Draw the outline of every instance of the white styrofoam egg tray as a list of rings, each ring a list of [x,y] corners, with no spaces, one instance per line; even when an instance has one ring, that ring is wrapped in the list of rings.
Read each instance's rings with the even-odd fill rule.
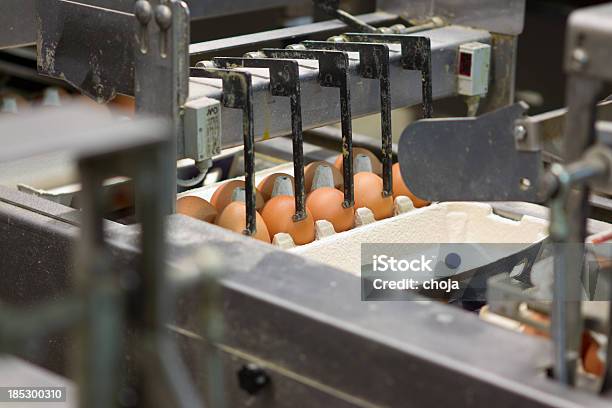
[[[545,220],[525,215],[518,221],[508,219],[494,214],[491,206],[487,204],[466,202],[435,203],[430,206],[405,212],[391,218],[363,225],[348,231],[321,238],[310,244],[287,249],[295,254],[330,265],[358,276],[361,271],[361,244],[366,243],[420,243],[427,244],[431,243],[516,244],[531,244],[539,242],[546,238],[548,231],[548,224]],[[256,185],[270,174],[281,173],[293,174],[293,164],[285,164],[257,173],[256,178]],[[226,181],[190,191],[178,196],[195,196],[209,200],[218,186]]]

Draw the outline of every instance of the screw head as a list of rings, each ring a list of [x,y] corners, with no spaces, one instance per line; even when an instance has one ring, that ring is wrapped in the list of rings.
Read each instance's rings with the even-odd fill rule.
[[[389,27],[381,27],[377,29],[377,32],[383,34],[393,34],[393,30]]]
[[[343,36],[339,35],[337,36],[333,36],[327,39],[327,42],[337,43],[346,42],[346,38]]]
[[[255,59],[266,58],[266,56],[263,52],[257,51],[253,51],[255,52],[249,52],[245,54],[244,53],[244,58],[251,58]]]
[[[135,4],[134,13],[138,21],[143,25],[147,25],[150,21],[153,15],[152,8],[151,4],[146,0],[138,0]]]
[[[302,44],[291,44],[287,46],[286,45],[286,49],[291,50],[306,50],[307,48]]]
[[[210,60],[201,60],[203,61],[198,61],[196,64],[196,68],[216,68],[216,66],[214,62]]]
[[[242,389],[251,395],[254,395],[258,393],[270,383],[270,378],[264,370],[256,364],[251,363],[243,366],[237,373],[240,388]]]
[[[573,69],[579,71],[584,69],[588,63],[589,59],[587,52],[584,49],[580,48],[576,48],[572,53],[572,65]]]
[[[172,23],[172,12],[170,8],[166,5],[160,5],[156,7],[155,16],[157,23],[161,29],[165,31],[165,30],[169,29]]]
[[[401,34],[406,28],[406,26],[402,24],[396,24],[392,26],[391,25],[390,29],[393,33],[397,34]]]
[[[514,132],[515,140],[520,141],[526,140],[525,139],[527,135],[527,131],[524,125],[517,125],[514,130]]]

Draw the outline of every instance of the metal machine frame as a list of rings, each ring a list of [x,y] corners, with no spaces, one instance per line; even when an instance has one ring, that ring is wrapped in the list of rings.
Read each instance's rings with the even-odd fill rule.
[[[230,406],[345,406],[349,407],[470,405],[489,406],[494,399],[497,405],[510,407],[605,406],[611,402],[608,395],[599,396],[565,387],[547,377],[546,372],[554,364],[556,377],[569,384],[573,381],[561,374],[567,348],[575,347],[572,339],[561,341],[575,322],[575,308],[569,315],[558,309],[552,321],[565,331],[554,331],[558,353],[554,363],[551,342],[516,334],[479,321],[474,315],[423,299],[402,303],[361,303],[359,279],[206,224],[171,214],[168,218],[168,263],[178,267],[195,248],[210,247],[223,259],[241,261],[226,264],[222,284],[224,336],[203,323],[201,311],[215,310],[213,305],[204,306],[199,285],[181,298],[175,316],[158,316],[157,310],[145,308],[143,332],[169,332],[181,345],[196,382],[210,380],[210,373],[195,363],[203,352],[220,355],[225,375],[225,396],[207,395],[213,406],[223,400]],[[41,72],[62,76],[99,100],[108,100],[117,92],[129,92],[130,77],[134,80],[139,112],[156,114],[170,121],[180,158],[184,135],[180,118],[186,102],[203,97],[221,99],[221,92],[214,84],[188,83],[189,48],[194,58],[204,52],[214,55],[215,45],[188,45],[187,10],[178,1],[139,1],[135,17],[126,11],[104,10],[75,2],[42,14],[48,18],[63,16],[65,20],[48,32],[42,29]],[[11,256],[1,260],[0,269],[10,271],[9,282],[23,283],[21,260],[31,258],[31,248],[44,248],[50,263],[32,265],[31,273],[50,278],[27,280],[27,291],[39,297],[8,290],[1,296],[10,303],[31,305],[42,297],[64,297],[75,271],[65,259],[81,228],[92,237],[90,251],[106,240],[117,266],[129,273],[142,267],[159,272],[161,255],[142,258],[137,243],[148,235],[138,227],[109,223],[103,229],[93,182],[101,176],[92,172],[84,186],[91,199],[87,206],[96,219],[74,220],[74,210],[6,189],[0,189],[0,214],[3,246],[16,239]],[[502,26],[505,32],[497,33],[451,26],[433,29],[425,24],[420,32],[411,35],[430,37],[434,98],[456,95],[452,75],[444,70],[456,67],[458,45],[476,40],[493,45],[493,84],[489,97],[481,103],[483,111],[506,105],[512,100],[514,52],[519,25]],[[118,67],[95,64],[89,51],[81,55],[82,65],[67,66],[69,73],[57,63],[80,49],[68,43],[60,56],[52,39],[62,34],[66,22],[83,15],[98,16],[100,25],[131,21],[128,29],[118,32],[119,41],[136,32],[137,46],[128,40],[119,51],[134,50],[134,71],[113,77]],[[570,31],[572,86],[568,133],[582,135],[567,148],[577,154],[567,158],[573,161],[593,142],[595,94],[599,80],[593,80],[592,62],[581,66]],[[279,121],[253,131],[258,139],[291,133],[287,104],[274,103],[268,78],[259,76],[253,83],[255,112],[271,112]],[[331,100],[317,84],[318,72],[301,64],[302,101],[304,129],[339,121],[340,113],[323,103],[323,111],[308,107],[308,99]],[[353,112],[357,116],[381,111],[378,100],[354,96],[376,92],[378,83],[353,83]],[[393,86],[400,89],[419,89],[419,74],[410,75],[402,70],[399,47],[391,56],[390,75]],[[564,240],[580,242],[585,234],[585,189],[570,213],[577,216]],[[243,134],[231,112],[223,111],[223,147],[240,144]],[[157,214],[170,214],[174,196],[169,188],[156,206]],[[393,94],[393,108],[421,101],[420,95]],[[54,362],[38,361],[61,369],[65,357],[58,353]],[[352,60],[345,73],[357,74],[360,63]],[[286,31],[274,33],[278,41],[294,40]],[[589,37],[577,48],[589,55]],[[513,9],[522,12],[523,1],[512,1]],[[572,27],[585,37],[579,19]],[[166,160],[164,175],[175,174]],[[132,355],[126,352],[124,361],[130,369]],[[166,401],[150,399],[150,404],[163,406]],[[244,38],[231,41],[237,47],[246,43]],[[317,26],[338,29],[337,22]],[[173,395],[175,402],[192,395]],[[66,10],[71,7],[80,7],[75,15]],[[141,215],[152,210],[143,204]],[[172,323],[160,326],[160,317]],[[157,237],[164,232],[153,225]],[[219,389],[209,383],[208,392]],[[577,259],[567,258],[566,267]],[[570,321],[560,327],[565,315]],[[172,389],[181,390],[179,380]],[[147,242],[144,249],[156,250]],[[52,336],[50,344],[62,339]],[[90,42],[97,33],[83,39]],[[571,282],[574,275],[562,275]],[[146,197],[147,187],[139,190]],[[593,50],[602,45],[594,41]]]

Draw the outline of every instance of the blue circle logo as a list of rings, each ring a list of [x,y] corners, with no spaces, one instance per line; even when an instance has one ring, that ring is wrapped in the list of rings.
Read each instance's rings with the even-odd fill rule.
[[[461,263],[461,257],[456,253],[450,253],[445,257],[445,262],[446,266],[450,269],[456,269],[460,267]]]

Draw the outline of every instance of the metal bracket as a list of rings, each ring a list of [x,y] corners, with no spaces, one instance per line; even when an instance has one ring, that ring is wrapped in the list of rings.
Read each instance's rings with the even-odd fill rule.
[[[352,120],[350,98],[350,92],[348,71],[349,63],[347,53],[338,51],[314,50],[280,49],[262,49],[261,52],[268,57],[274,58],[318,60],[319,66],[319,84],[323,87],[340,88],[341,121],[343,149],[344,207],[349,208],[354,206],[354,193],[352,131]]]
[[[397,34],[360,34],[348,33],[343,35],[348,41],[382,43],[401,43],[402,57],[401,61],[404,69],[420,71],[422,78],[422,90],[423,112],[424,118],[431,118],[433,114],[432,64],[431,57],[431,40],[427,37]]]
[[[386,44],[368,43],[338,42],[306,41],[301,43],[308,48],[319,49],[326,49],[350,52],[359,52],[360,58],[360,73],[363,78],[372,79],[379,79],[380,85],[381,124],[382,146],[383,180],[383,196],[388,197],[393,195],[393,181],[392,168],[393,164],[392,135],[392,123],[391,112],[392,102],[391,97],[389,48]]]
[[[268,68],[270,75],[270,91],[273,96],[289,97],[291,106],[291,114],[293,149],[296,212],[294,216],[294,222],[303,221],[307,216],[305,202],[305,197],[303,139],[301,104],[301,89],[299,77],[299,66],[297,61],[284,59],[262,58],[243,58],[217,57],[213,61],[219,68],[236,68],[240,67],[259,68]]]
[[[443,119],[432,119],[422,120],[411,125],[404,131],[399,143],[399,159],[403,178],[415,195],[431,201],[521,201],[538,202],[542,200],[539,194],[542,165],[539,151],[517,151],[515,147],[514,123],[525,114],[526,106],[520,103],[516,104],[475,118]]]
[[[246,210],[246,228],[244,232],[246,235],[254,236],[256,232],[256,191],[255,187],[254,140],[253,90],[252,87],[252,78],[250,73],[226,69],[209,68],[201,67],[190,68],[190,77],[222,79],[223,83],[223,103],[226,108],[241,109],[243,113],[243,134],[246,196],[245,200]]]
[[[107,102],[115,97],[116,93],[133,94],[134,84],[133,54],[134,46],[134,35],[133,15],[120,11],[68,0],[56,0],[51,3],[47,0],[36,0],[37,19],[39,26],[37,37],[37,63],[39,73],[66,81],[87,95],[101,102]]]

